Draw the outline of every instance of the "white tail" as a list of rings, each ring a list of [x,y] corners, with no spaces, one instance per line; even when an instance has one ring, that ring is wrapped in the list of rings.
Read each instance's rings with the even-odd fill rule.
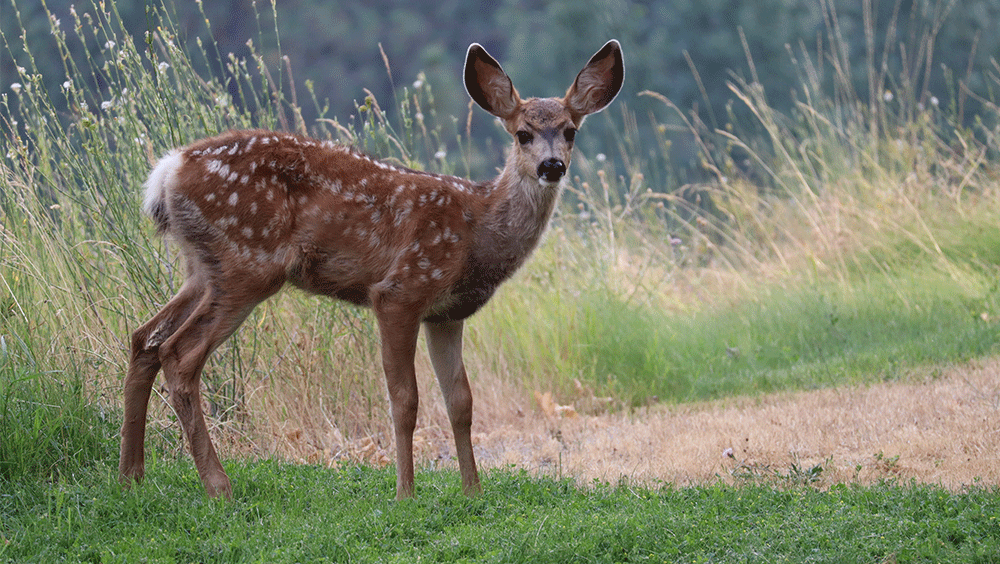
[[[132,334],[130,363],[124,386],[124,412],[119,470],[124,485],[143,478],[146,411],[154,378],[162,367],[172,405],[186,435],[201,479],[209,496],[231,496],[231,487],[209,437],[201,407],[200,374],[208,356],[237,329],[254,307],[288,283],[308,291],[372,307],[380,329],[383,365],[391,402],[397,450],[397,497],[413,494],[412,440],[418,404],[414,359],[418,330],[424,324],[430,357],[443,392],[453,429],[464,492],[471,494],[481,489],[471,442],[472,398],[461,356],[463,320],[478,310],[527,258],[546,228],[570,160],[574,136],[586,115],[602,110],[615,98],[623,82],[624,68],[620,45],[613,39],[592,57],[563,98],[521,99],[499,64],[477,43],[468,48],[464,80],[469,94],[482,108],[499,118],[515,139],[500,177],[484,183],[414,171],[378,162],[348,147],[289,134],[260,131],[229,132],[168,153],[155,166],[146,183],[145,212],[180,245],[189,274],[181,289],[154,317]]]

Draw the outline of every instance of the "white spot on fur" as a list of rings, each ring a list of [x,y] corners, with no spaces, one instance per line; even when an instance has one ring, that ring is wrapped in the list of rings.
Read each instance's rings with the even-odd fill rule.
[[[228,202],[230,206],[236,206],[238,202],[239,198],[239,196],[237,192],[232,192],[228,198]]]
[[[342,188],[342,183],[340,179],[331,179],[324,182],[324,188],[334,193],[339,193]]]

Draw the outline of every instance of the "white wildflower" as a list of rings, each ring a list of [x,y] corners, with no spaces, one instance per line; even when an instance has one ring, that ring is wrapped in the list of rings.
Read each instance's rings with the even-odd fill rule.
[[[10,85],[10,88],[15,94],[19,94],[22,88],[22,84],[18,83],[19,82],[15,82]]]
[[[423,80],[421,79],[417,79],[413,84],[413,88],[416,89],[420,89],[423,85]]]
[[[929,100],[931,105],[935,107],[939,106],[939,99],[935,96],[931,96]]]
[[[607,156],[603,153],[598,153],[595,158],[599,162],[604,162],[607,160]]]
[[[101,109],[106,111],[109,110],[114,107],[114,103],[111,101],[103,101],[101,104]]]
[[[439,160],[441,160],[445,159],[446,155],[446,151],[442,150],[440,150],[435,153],[434,157]]]
[[[62,85],[63,90],[68,90],[72,89],[73,84],[71,80],[66,80]]]
[[[894,98],[894,96],[892,92],[888,90],[887,89],[883,95],[883,100],[886,102],[892,102]]]
[[[161,73],[165,71],[171,66],[166,62],[160,62],[157,66],[158,69]]]
[[[116,44],[114,41],[113,41],[110,40],[105,43],[105,48],[110,50],[114,48]]]

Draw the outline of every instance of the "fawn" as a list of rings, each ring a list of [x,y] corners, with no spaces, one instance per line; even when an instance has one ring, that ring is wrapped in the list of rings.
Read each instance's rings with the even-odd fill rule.
[[[176,295],[158,313],[132,334],[130,362],[124,384],[124,421],[121,431],[120,478],[125,487],[144,477],[144,443],[147,408],[155,376],[162,368],[170,400],[187,440],[207,495],[231,497],[231,485],[211,442],[202,411],[200,392],[201,372],[208,356],[239,327],[255,306],[289,283],[304,290],[371,307],[377,320],[396,443],[397,499],[413,496],[413,438],[418,405],[414,358],[419,327],[424,326],[430,359],[444,395],[454,434],[463,490],[470,495],[481,490],[471,439],[472,397],[462,359],[462,322],[487,302],[498,286],[523,264],[542,236],[557,200],[570,161],[574,138],[585,117],[609,106],[621,88],[625,71],[620,44],[612,39],[581,70],[563,98],[521,98],[501,66],[477,43],[469,47],[464,69],[464,84],[473,101],[499,119],[514,139],[504,169],[494,181],[482,182],[415,171],[377,161],[351,148],[291,134],[263,131],[232,131],[170,151],[156,163],[145,184],[144,211],[180,246],[188,276]]]

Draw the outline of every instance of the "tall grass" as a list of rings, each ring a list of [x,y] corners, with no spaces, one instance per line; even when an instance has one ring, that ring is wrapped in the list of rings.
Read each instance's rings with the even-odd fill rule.
[[[786,115],[769,106],[760,78],[733,79],[732,90],[754,120],[715,130],[654,92],[645,94],[662,103],[663,115],[654,117],[655,147],[640,148],[635,115],[612,111],[600,116],[620,131],[616,157],[576,154],[574,177],[548,237],[534,259],[469,325],[466,356],[476,388],[502,390],[487,398],[486,413],[511,412],[509,391],[523,400],[534,390],[554,390],[564,401],[609,393],[625,403],[687,400],[898,377],[910,366],[992,354],[1000,341],[997,275],[1000,253],[996,152],[995,106],[985,103],[987,118],[968,128],[923,92],[897,87],[883,73],[870,73],[870,92],[894,94],[862,101],[836,64],[820,65],[843,47],[835,29],[828,30],[829,53],[794,52],[803,76],[798,106]],[[130,332],[165,302],[183,279],[176,255],[139,213],[140,187],[153,161],[167,149],[229,128],[276,127],[349,142],[412,167],[460,175],[497,165],[460,135],[454,118],[435,114],[432,86],[421,80],[401,93],[397,107],[385,110],[369,95],[353,117],[304,123],[289,68],[270,69],[256,50],[248,60],[220,57],[211,42],[181,45],[167,11],[151,7],[146,37],[126,37],[113,3],[76,7],[72,22],[49,21],[65,73],[52,92],[35,66],[36,47],[1,38],[20,65],[15,85],[0,85],[0,334],[5,345],[0,372],[6,383],[0,398],[16,417],[52,418],[45,390],[66,389],[100,414],[117,413]],[[257,309],[240,332],[216,353],[203,378],[213,427],[257,452],[379,459],[391,435],[371,316],[362,310],[288,291]],[[701,154],[702,180],[680,185],[666,135],[679,121]],[[168,407],[153,396],[153,438],[166,449],[179,448]],[[420,359],[422,389],[434,387],[425,360]],[[442,421],[444,410],[432,395],[429,418]],[[252,46],[278,41],[263,33]],[[208,71],[214,64],[225,70],[223,79]],[[459,150],[444,155],[455,136]]]

